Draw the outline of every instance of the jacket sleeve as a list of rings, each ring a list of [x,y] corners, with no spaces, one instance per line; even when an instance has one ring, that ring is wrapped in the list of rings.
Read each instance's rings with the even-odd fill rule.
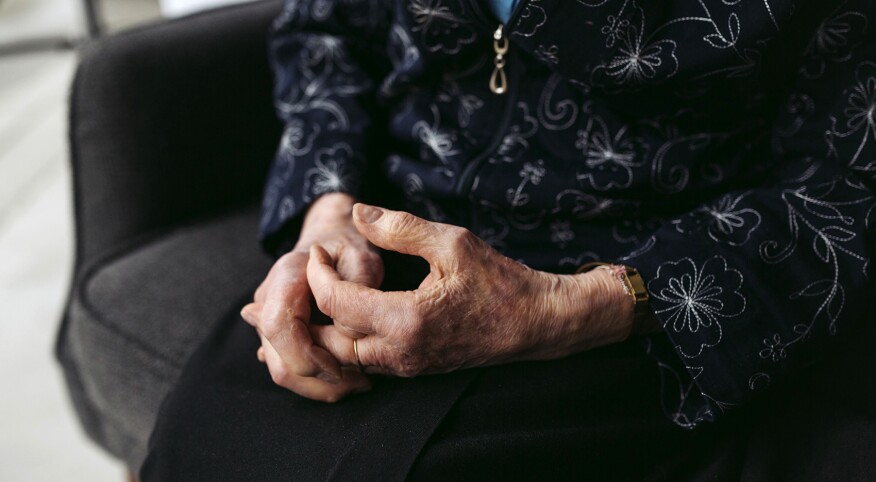
[[[839,38],[852,51],[839,54],[829,48],[809,52],[773,128],[773,146],[770,157],[761,161],[769,167],[761,185],[723,195],[665,223],[637,250],[622,261],[638,268],[646,280],[653,308],[667,336],[653,336],[646,344],[664,372],[664,407],[676,423],[689,429],[753,398],[756,394],[801,373],[827,351],[841,333],[847,333],[863,314],[866,293],[872,291],[871,257],[876,247],[874,240],[874,189],[876,185],[876,37]],[[849,33],[848,29],[839,28],[827,35]]]
[[[282,12],[273,25],[269,40],[269,52],[274,78],[275,112],[285,126],[266,182],[260,226],[260,238],[267,251],[279,254],[289,249],[293,241],[291,236],[304,211],[320,195],[331,192],[345,192],[356,196],[360,194],[366,169],[366,159],[375,158],[380,147],[373,134],[381,116],[375,93],[379,79],[389,71],[386,46],[390,9],[383,0],[286,0]]]

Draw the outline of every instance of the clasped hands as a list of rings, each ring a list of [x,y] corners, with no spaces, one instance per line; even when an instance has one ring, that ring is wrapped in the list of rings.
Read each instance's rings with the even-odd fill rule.
[[[370,374],[409,377],[519,361],[555,359],[627,338],[632,325],[632,305],[622,286],[604,269],[578,275],[558,275],[534,270],[502,255],[464,228],[426,221],[408,213],[359,204],[346,194],[332,194],[321,197],[309,210],[296,247],[278,260],[240,315],[257,330],[262,342],[256,356],[266,364],[274,382],[305,397],[330,403],[371,388]],[[376,247],[424,258],[430,264],[430,272],[415,291],[385,292],[378,289],[385,273]],[[311,300],[333,323],[328,325],[312,324]]]

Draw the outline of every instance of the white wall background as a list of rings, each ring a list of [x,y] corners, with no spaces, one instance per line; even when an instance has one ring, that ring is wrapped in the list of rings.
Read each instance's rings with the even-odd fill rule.
[[[72,50],[0,57],[0,482],[59,481],[85,482],[126,480],[126,469],[87,439],[73,414],[59,366],[53,356],[54,343],[71,276],[73,259],[73,226],[70,177],[67,149],[67,96],[77,58]],[[47,37],[81,37],[85,32],[80,0],[0,0],[0,41],[1,45]],[[157,0],[102,0],[104,16],[112,30],[159,18]]]
[[[167,17],[174,17],[192,13],[209,8],[239,3],[242,3],[253,0],[160,0],[162,14]]]

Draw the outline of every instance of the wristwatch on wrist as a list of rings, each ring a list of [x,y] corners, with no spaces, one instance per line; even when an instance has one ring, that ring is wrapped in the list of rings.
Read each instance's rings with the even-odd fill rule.
[[[660,325],[650,306],[648,293],[643,278],[635,268],[630,266],[597,261],[584,264],[575,272],[579,274],[584,273],[596,268],[606,269],[615,274],[624,285],[627,293],[631,298],[634,307],[633,324],[630,336],[646,334],[659,331]]]

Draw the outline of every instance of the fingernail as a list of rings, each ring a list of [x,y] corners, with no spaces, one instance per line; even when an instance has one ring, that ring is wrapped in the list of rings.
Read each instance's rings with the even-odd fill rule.
[[[383,209],[376,207],[360,203],[355,205],[356,215],[362,222],[367,223],[373,223],[377,221],[383,214]]]
[[[320,245],[316,244],[312,244],[309,249],[309,256],[317,259],[319,262],[324,262],[328,256],[324,255],[325,251]]]
[[[321,372],[316,376],[321,380],[334,385],[339,384],[341,380],[341,378],[335,375],[328,372]]]

